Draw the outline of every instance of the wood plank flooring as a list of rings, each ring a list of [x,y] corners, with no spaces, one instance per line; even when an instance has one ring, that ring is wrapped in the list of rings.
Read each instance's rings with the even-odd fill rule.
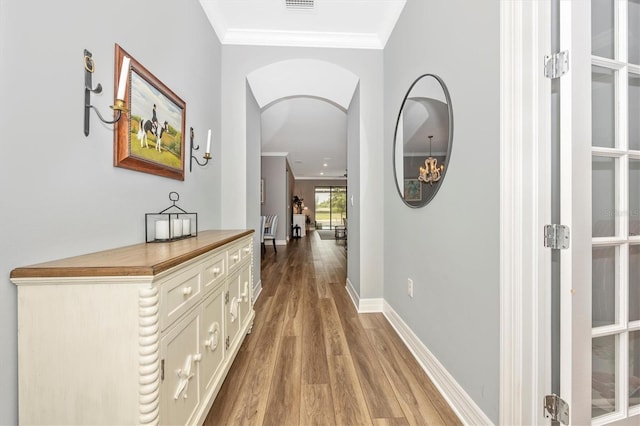
[[[342,241],[322,240],[312,231],[305,237],[294,241],[286,247],[279,247],[276,255],[270,245],[261,261],[263,290],[255,306],[256,316],[252,333],[247,336],[205,421],[205,425],[458,425],[459,420],[382,314],[358,314],[345,289],[346,273],[346,252]]]

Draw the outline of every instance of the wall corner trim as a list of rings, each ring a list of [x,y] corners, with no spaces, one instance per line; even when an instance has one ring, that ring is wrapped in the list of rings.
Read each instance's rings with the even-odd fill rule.
[[[427,374],[460,419],[464,425],[492,425],[493,423],[464,390],[438,360],[419,339],[409,327],[388,303],[384,301],[383,313],[397,333],[404,342],[423,369]]]
[[[347,278],[346,281],[346,289],[357,311],[359,308],[359,303],[360,301],[358,293],[349,278]]]
[[[255,304],[263,289],[261,280],[259,280],[255,285],[253,289],[253,303]]]
[[[551,81],[545,77],[540,65],[543,57],[551,46],[551,2],[500,2],[500,63],[500,256],[500,375],[499,424],[544,424],[546,420],[540,407],[543,396],[551,391],[550,356],[551,329],[550,322],[551,257],[550,250],[543,248],[541,235],[544,224],[551,223],[551,98]]]

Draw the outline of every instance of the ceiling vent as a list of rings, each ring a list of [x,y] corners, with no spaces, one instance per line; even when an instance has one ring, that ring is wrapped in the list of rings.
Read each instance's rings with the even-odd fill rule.
[[[285,0],[285,5],[288,10],[314,10],[315,6],[314,5],[314,1],[316,0]]]

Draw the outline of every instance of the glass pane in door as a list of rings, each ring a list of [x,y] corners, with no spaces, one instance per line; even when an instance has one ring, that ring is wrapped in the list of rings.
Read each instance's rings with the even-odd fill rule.
[[[332,229],[339,225],[343,225],[343,221],[346,220],[347,212],[346,187],[330,186],[326,187],[315,187],[315,223],[317,229]]]
[[[640,405],[640,331],[635,331],[629,333],[629,370],[630,374],[629,379],[629,406],[631,407]]]
[[[617,356],[616,351],[617,340],[616,336],[605,336],[592,339],[592,417],[596,417],[616,411],[616,360]]]
[[[614,324],[616,323],[618,308],[617,304],[618,288],[617,260],[618,256],[618,247],[613,246],[611,247],[594,247],[592,250],[593,255],[592,266],[592,327],[599,327]]]
[[[346,188],[342,187],[331,187],[331,226],[334,227],[339,225],[343,225],[343,221],[346,217],[346,210],[347,206],[346,201]]]
[[[640,235],[640,159],[629,159],[629,224],[628,222],[629,229],[628,231],[630,236]]]
[[[629,73],[628,83],[629,87],[628,89],[629,125],[628,129],[629,149],[634,150],[640,150],[640,75]]]
[[[599,0],[597,1],[592,1],[591,8],[592,8],[591,19],[592,47],[592,54],[598,56],[613,59],[615,52],[614,46],[615,40],[614,0]]]
[[[615,128],[616,124],[615,113],[616,110],[615,105],[616,98],[615,93],[615,71],[597,66],[592,66],[592,146],[612,148],[616,146],[616,135]]]
[[[315,205],[314,209],[315,213],[315,225],[317,229],[330,229],[330,187],[315,187]]]
[[[640,64],[640,0],[629,0],[628,5],[628,59],[631,64]]]
[[[629,315],[629,321],[636,321],[640,320],[640,245],[629,245],[629,301],[628,305]]]
[[[616,188],[617,166],[615,158],[594,156],[592,162],[592,237],[606,237],[615,236],[617,231],[616,192]]]

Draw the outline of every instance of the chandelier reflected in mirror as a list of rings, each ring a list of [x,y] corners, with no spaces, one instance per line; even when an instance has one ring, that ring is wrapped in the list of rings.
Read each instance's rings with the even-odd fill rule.
[[[428,183],[432,185],[434,182],[438,182],[441,178],[442,173],[444,170],[444,165],[437,166],[437,162],[438,160],[432,156],[432,141],[433,135],[428,136],[429,140],[429,157],[425,159],[425,166],[419,168],[419,173],[418,180],[424,183]]]

